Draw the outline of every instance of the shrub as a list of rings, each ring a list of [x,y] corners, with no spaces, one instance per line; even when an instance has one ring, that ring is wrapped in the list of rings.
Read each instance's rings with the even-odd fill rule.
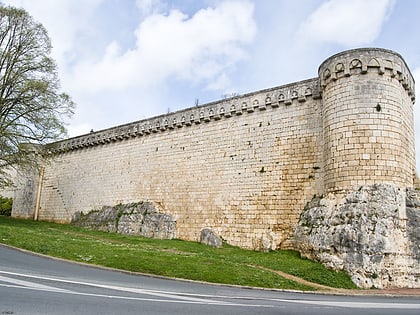
[[[0,215],[11,216],[12,208],[13,201],[12,198],[8,198],[0,196]]]

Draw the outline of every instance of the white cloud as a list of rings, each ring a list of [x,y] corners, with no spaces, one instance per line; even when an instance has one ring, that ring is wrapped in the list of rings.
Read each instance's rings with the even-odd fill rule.
[[[143,15],[149,15],[155,13],[161,12],[165,10],[167,6],[159,0],[136,0],[136,4],[140,11]]]
[[[54,0],[35,1],[31,0],[3,0],[4,3],[17,7],[24,7],[35,20],[43,24],[47,30],[52,41],[53,47],[52,55],[62,69],[76,57],[78,48],[82,48],[77,43],[81,34],[89,33],[90,25],[90,20],[93,13],[100,5],[103,0],[83,0],[83,6],[73,0],[62,0],[58,1]]]
[[[219,90],[227,92],[229,92],[229,87],[231,83],[231,81],[225,73],[220,74],[215,80],[207,86],[207,89],[210,90]]]
[[[319,42],[329,42],[347,46],[364,45],[370,43],[375,40],[380,33],[383,24],[386,20],[394,4],[394,0],[328,0],[319,7],[302,23],[297,36],[303,40]]]
[[[146,17],[138,26],[135,32],[136,38],[136,48],[123,52],[115,41],[109,44],[101,60],[93,62],[86,60],[76,65],[71,80],[77,90],[88,90],[92,92],[111,89],[118,91],[128,87],[148,88],[173,77],[194,82],[206,82],[210,85],[221,76],[223,72],[238,61],[244,58],[245,54],[241,46],[252,41],[256,33],[256,27],[253,18],[253,5],[247,1],[226,1],[213,8],[202,9],[190,17],[178,10],[173,10],[165,14],[156,13]]]
[[[189,97],[175,95],[179,92],[173,90],[174,83],[181,82],[184,87],[189,86],[206,90],[230,90],[230,75],[238,61],[246,57],[244,46],[252,42],[256,34],[256,24],[254,20],[254,5],[249,0],[214,1],[216,5],[205,7],[189,16],[177,8],[175,4],[160,0],[137,0],[118,7],[111,3],[103,0],[84,0],[82,4],[73,0],[4,0],[8,4],[24,8],[48,30],[53,46],[53,57],[59,65],[59,74],[64,91],[70,94],[77,105],[76,113],[68,129],[71,136],[121,123],[162,113],[169,107],[177,108]],[[169,104],[164,91],[171,93],[173,103]]]

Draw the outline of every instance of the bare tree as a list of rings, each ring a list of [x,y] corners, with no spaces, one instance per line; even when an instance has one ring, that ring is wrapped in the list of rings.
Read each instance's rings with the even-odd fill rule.
[[[67,94],[60,92],[60,83],[55,62],[50,56],[51,52],[51,43],[46,30],[41,24],[36,22],[25,10],[6,6],[0,4],[0,166],[23,163],[25,159],[19,153],[19,144],[24,143],[44,143],[61,138],[66,135],[65,124],[65,119],[73,114],[74,103]],[[6,182],[7,174],[0,168],[0,186]]]

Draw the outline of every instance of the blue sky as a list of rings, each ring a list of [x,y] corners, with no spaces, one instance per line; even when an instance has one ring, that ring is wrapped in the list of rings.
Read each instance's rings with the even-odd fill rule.
[[[420,100],[420,1],[414,0],[171,0],[2,0],[3,3],[25,8],[33,17],[47,28],[53,44],[53,56],[57,62],[63,91],[71,95],[77,105],[76,114],[68,124],[69,135],[74,136],[101,129],[193,106],[198,98],[200,105],[233,93],[241,94],[310,78],[317,76],[317,69],[323,60],[340,51],[360,47],[381,47],[396,51],[404,57],[418,83],[416,90]],[[417,140],[416,147],[420,153],[420,110],[415,106]]]

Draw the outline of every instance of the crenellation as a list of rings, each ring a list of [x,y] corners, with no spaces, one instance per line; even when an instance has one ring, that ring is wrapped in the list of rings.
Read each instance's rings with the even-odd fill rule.
[[[206,122],[216,121],[222,118],[229,118],[235,115],[241,115],[244,113],[252,114],[257,109],[264,112],[268,107],[275,108],[279,108],[282,104],[286,106],[292,104],[295,99],[299,103],[304,103],[309,96],[313,99],[319,98],[319,94],[316,79],[313,79],[286,86],[262,91],[209,104],[160,116],[156,118],[153,118],[96,132],[70,139],[58,142],[48,145],[49,153],[61,153],[70,150],[75,150],[83,148],[112,142],[125,140],[135,137],[150,135],[151,133],[164,132],[177,128],[187,127]]]

